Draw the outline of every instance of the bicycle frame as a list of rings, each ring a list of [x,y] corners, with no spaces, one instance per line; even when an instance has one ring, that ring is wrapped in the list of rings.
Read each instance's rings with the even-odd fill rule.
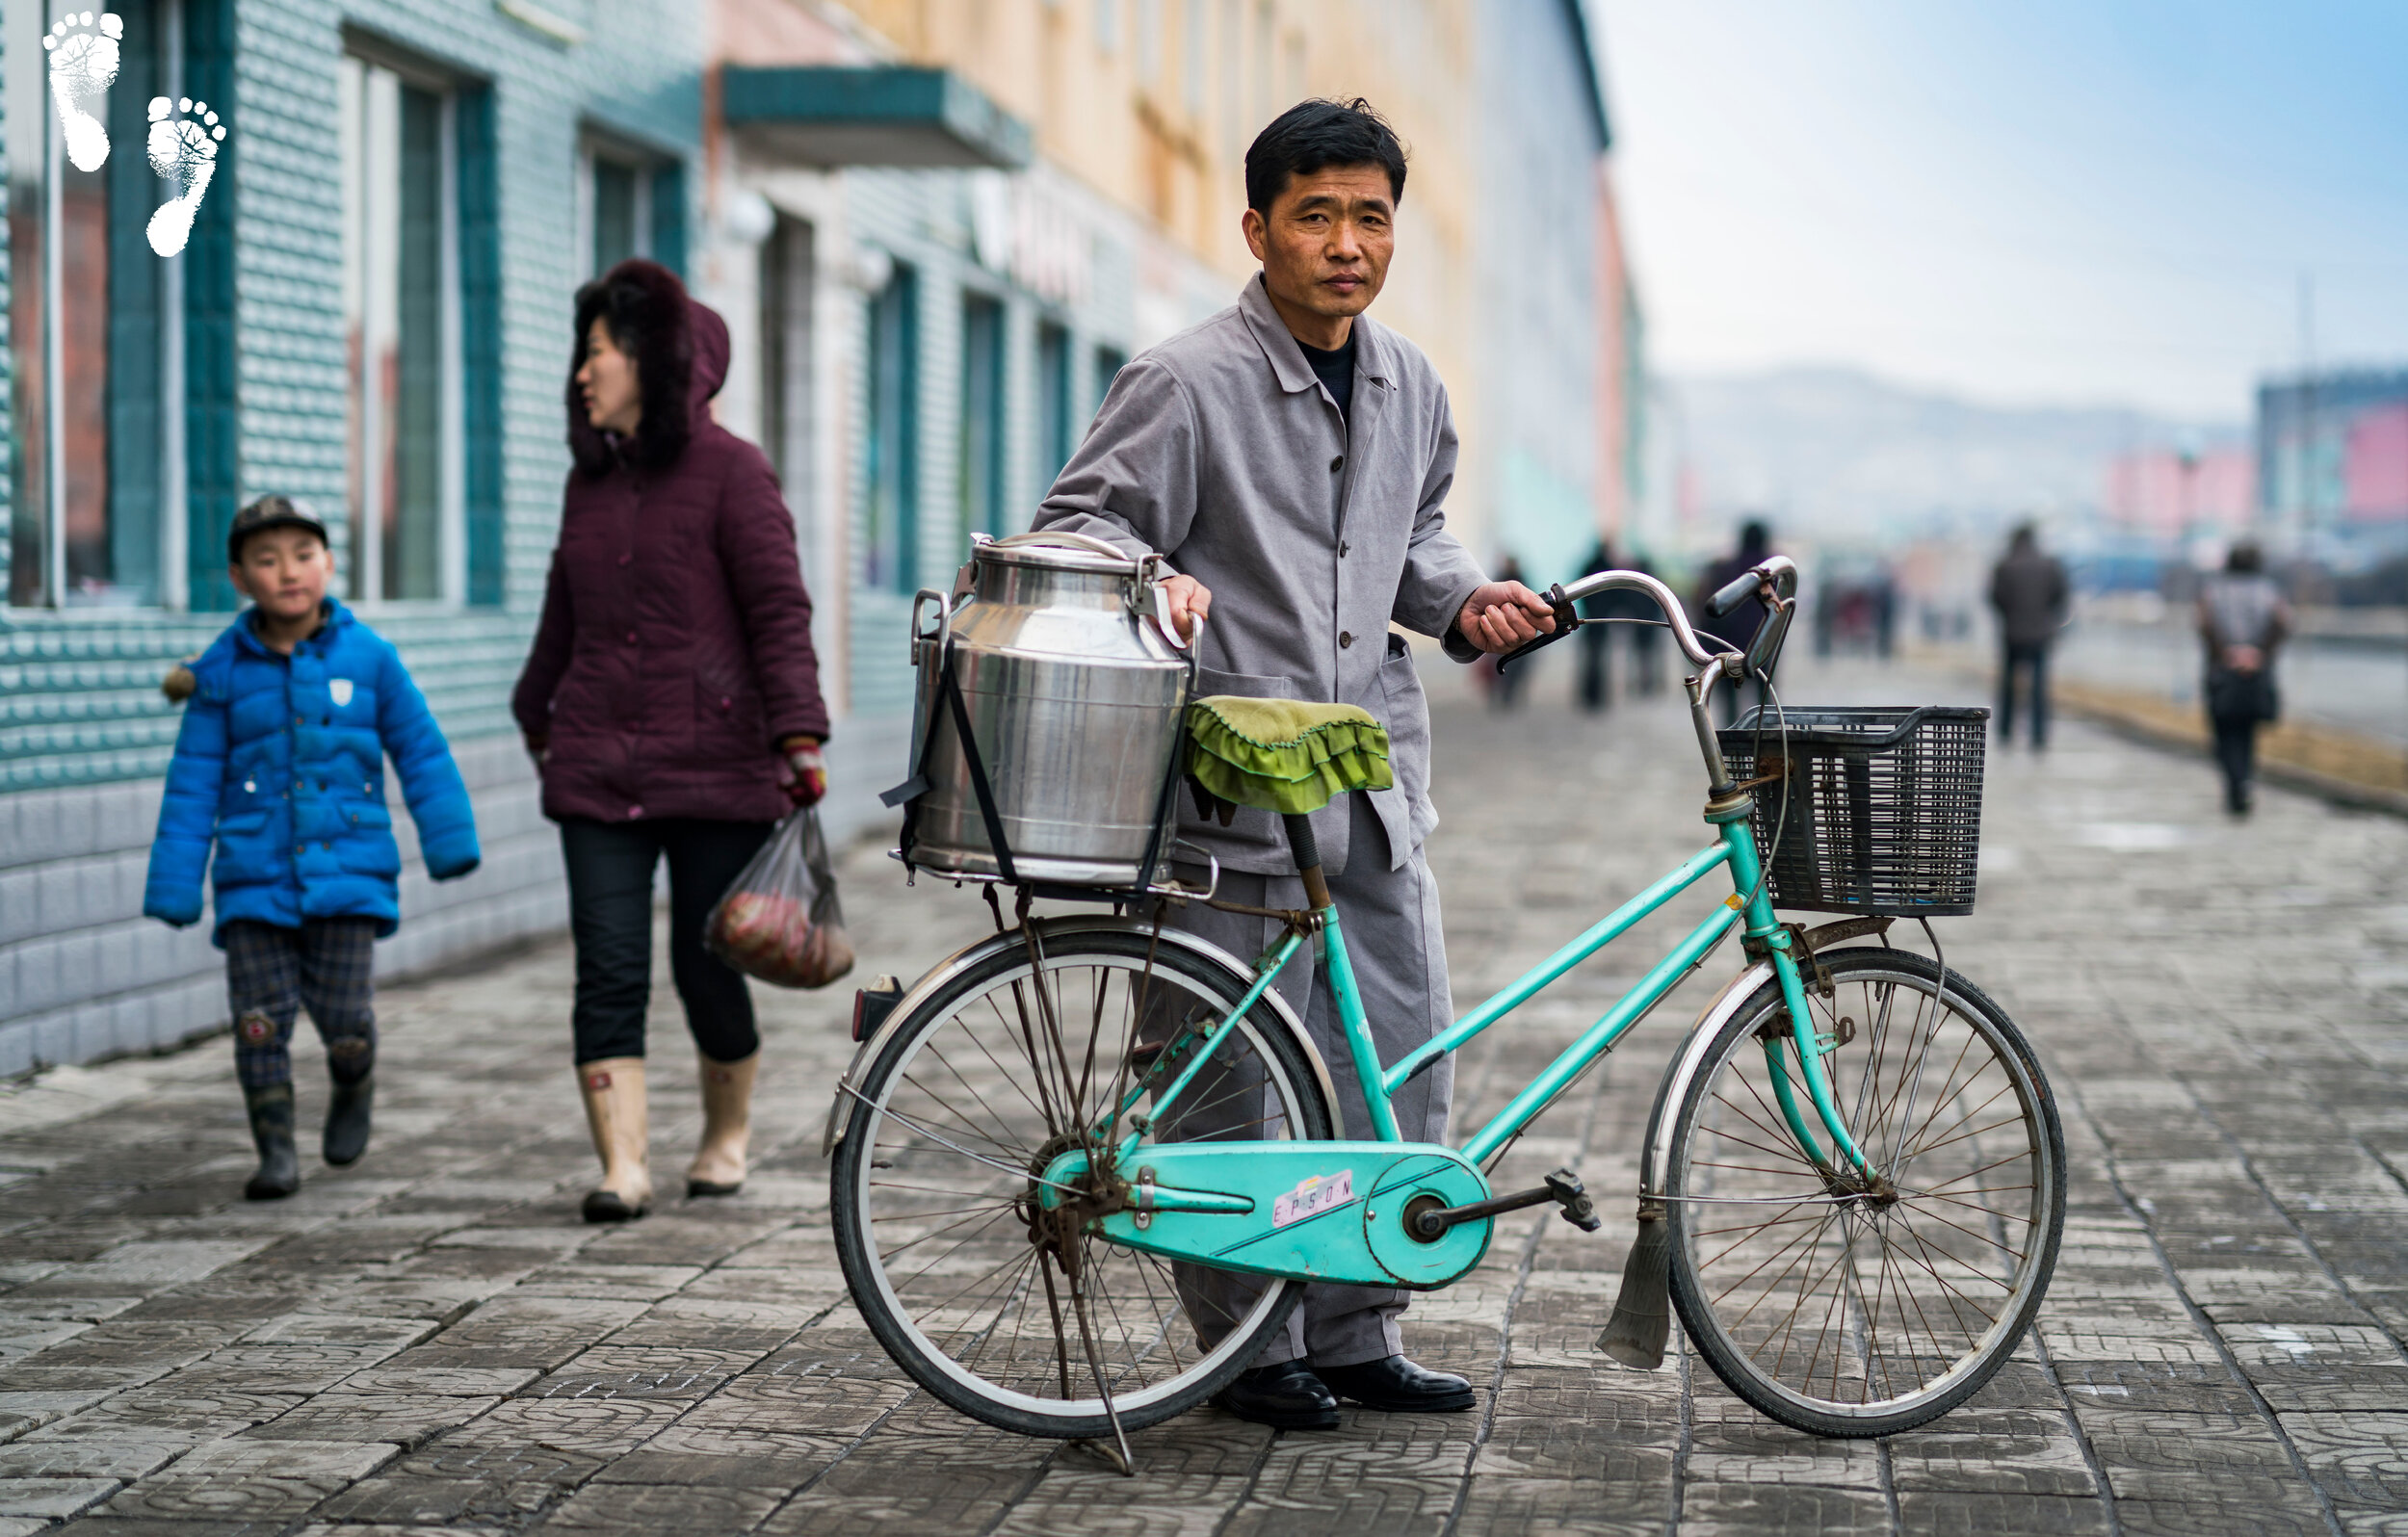
[[[1729,868],[1734,892],[1458,1150],[1469,1162],[1483,1166],[1698,965],[1736,923],[1769,954],[1792,1022],[1790,1036],[1764,1042],[1769,1074],[1782,1116],[1803,1154],[1829,1175],[1841,1172],[1815,1136],[1816,1121],[1845,1163],[1869,1180],[1875,1172],[1845,1125],[1821,1058],[1836,1046],[1816,1033],[1789,932],[1777,924],[1765,885],[1746,795],[1731,783],[1706,715],[1713,686],[1731,654],[1707,654],[1695,640],[1668,588],[1637,573],[1607,572],[1556,590],[1559,607],[1611,586],[1636,587],[1659,599],[1683,648],[1713,669],[1688,680],[1689,702],[1714,786],[1706,819],[1718,826],[1719,840],[1691,857],[1440,1033],[1389,1066],[1380,1065],[1335,907],[1319,908],[1318,955],[1332,992],[1374,1139],[1400,1143],[1391,1097],[1416,1075],[1469,1042],[1717,868]],[[1128,1158],[1301,948],[1302,936],[1291,932],[1258,962],[1254,986],[1191,1055],[1188,1064],[1157,1097],[1151,1117],[1131,1115],[1132,1128],[1118,1151]],[[1777,557],[1764,583],[1776,592],[1775,607],[1747,660],[1767,663],[1791,613],[1781,585],[1794,590],[1794,570]],[[1805,1084],[1811,1113],[1797,1102],[1785,1043]],[[1118,1113],[1131,1113],[1143,1089],[1133,1087]]]

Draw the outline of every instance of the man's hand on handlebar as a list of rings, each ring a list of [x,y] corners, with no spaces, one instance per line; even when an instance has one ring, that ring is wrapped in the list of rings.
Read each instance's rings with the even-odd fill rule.
[[[1479,650],[1492,654],[1505,653],[1557,629],[1557,622],[1548,601],[1519,582],[1489,583],[1476,588],[1458,615],[1457,628]]]
[[[1168,613],[1182,643],[1193,643],[1198,628],[1208,619],[1212,596],[1209,590],[1193,577],[1181,574],[1167,577],[1159,585],[1166,602]]]

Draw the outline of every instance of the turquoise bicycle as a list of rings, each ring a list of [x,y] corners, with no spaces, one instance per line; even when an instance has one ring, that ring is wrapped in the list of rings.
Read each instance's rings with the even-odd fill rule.
[[[1976,1393],[2015,1350],[2040,1304],[2058,1247],[2065,1207],[2064,1149],[2055,1102],[2034,1054],[2001,1007],[1943,962],[1888,944],[1893,922],[1971,910],[1985,711],[1763,711],[1718,734],[1708,714],[1715,686],[1769,674],[1793,609],[1796,570],[1776,557],[1715,596],[1713,612],[1756,600],[1767,612],[1746,652],[1705,644],[1666,587],[1639,572],[1603,572],[1551,590],[1559,638],[1577,627],[1578,600],[1617,588],[1647,594],[1696,670],[1686,690],[1708,777],[1709,845],[1425,1045],[1394,1062],[1378,1062],[1305,817],[1286,821],[1310,902],[1251,964],[1139,913],[1028,918],[952,956],[904,991],[840,1083],[829,1124],[835,1237],[852,1297],[874,1336],[913,1379],[964,1414],[1025,1434],[1115,1442],[1206,1400],[1252,1361],[1311,1281],[1435,1290],[1480,1263],[1502,1213],[1549,1204],[1589,1231],[1600,1225],[1576,1173],[1499,1193],[1487,1173],[1521,1133],[1735,931],[1743,964],[1705,1007],[1664,1074],[1644,1139],[1636,1240],[1600,1350],[1628,1366],[1659,1366],[1668,1340],[1667,1289],[1690,1343],[1735,1394],[1777,1420],[1823,1436],[1883,1436],[1941,1416]],[[1730,892],[1617,1003],[1458,1147],[1400,1141],[1388,1097],[1691,886],[1721,873]],[[1327,1069],[1272,981],[1305,944],[1318,946],[1364,1100],[1369,1140],[1341,1139]],[[1814,929],[1779,920],[1776,905],[1855,914]]]

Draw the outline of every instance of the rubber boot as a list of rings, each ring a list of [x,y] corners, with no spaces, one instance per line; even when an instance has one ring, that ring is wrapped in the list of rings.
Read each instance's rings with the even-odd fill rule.
[[[254,1142],[260,1157],[260,1167],[245,1186],[245,1198],[256,1201],[280,1199],[295,1193],[301,1184],[294,1133],[295,1117],[293,1086],[288,1082],[261,1088],[245,1089],[245,1098]]]
[[[328,1044],[329,1071],[333,1081],[331,1101],[323,1135],[322,1152],[327,1163],[339,1167],[353,1163],[363,1155],[370,1137],[374,1081],[374,1042],[358,1037],[347,1037]]]
[[[582,1214],[590,1223],[633,1220],[645,1214],[652,1192],[648,1167],[648,1124],[644,1066],[642,1057],[619,1057],[581,1063],[576,1069],[595,1149],[605,1167],[602,1185],[585,1197]]]
[[[721,1063],[697,1054],[705,1124],[701,1144],[689,1169],[687,1193],[690,1198],[733,1195],[740,1190],[746,1177],[749,1132],[749,1107],[759,1058],[759,1051],[737,1062]]]

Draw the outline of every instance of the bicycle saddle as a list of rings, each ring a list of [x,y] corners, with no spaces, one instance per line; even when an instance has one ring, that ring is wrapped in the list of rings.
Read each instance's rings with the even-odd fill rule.
[[[1186,721],[1190,740],[1187,768],[1200,814],[1228,824],[1238,805],[1282,814],[1304,814],[1323,808],[1336,795],[1352,790],[1380,790],[1392,787],[1388,735],[1379,721],[1359,706],[1222,695],[1201,698],[1190,704]]]

